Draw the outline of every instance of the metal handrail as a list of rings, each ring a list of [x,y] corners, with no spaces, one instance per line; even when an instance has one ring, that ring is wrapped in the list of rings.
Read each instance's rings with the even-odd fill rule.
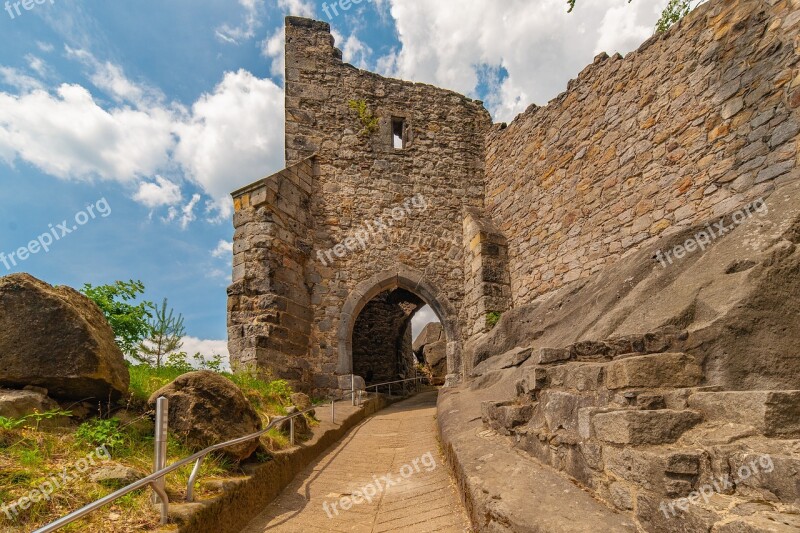
[[[148,485],[158,494],[162,504],[161,517],[162,523],[166,523],[169,502],[167,494],[157,483],[160,479],[186,465],[195,462],[187,490],[187,501],[192,501],[193,495],[193,485],[199,472],[202,461],[208,454],[225,448],[253,440],[262,436],[279,424],[289,420],[291,425],[294,426],[294,418],[315,410],[315,406],[310,408],[287,416],[277,418],[269,423],[267,427],[255,433],[211,446],[141,479],[71,513],[33,532],[34,533],[47,533],[55,531],[132,492]],[[336,400],[332,398],[331,403],[333,410]],[[345,397],[343,393],[340,401]]]
[[[216,451],[259,438],[278,425],[290,420],[290,442],[294,445],[294,419],[317,409],[321,405],[317,405],[290,415],[279,417],[270,422],[267,427],[255,433],[211,446],[192,455],[176,462],[75,511],[53,522],[34,531],[33,533],[49,533],[55,531],[132,492],[148,485],[155,491],[161,502],[161,524],[167,523],[168,516],[169,498],[164,489],[158,482],[167,475],[193,462],[195,463],[188,482],[186,497],[187,502],[193,501],[194,495],[194,485],[199,474],[202,463],[206,456]],[[367,388],[376,387],[375,395],[379,394],[377,387],[415,380],[430,379],[425,376],[418,377],[366,386],[364,391],[368,393]],[[340,401],[350,395],[355,396],[355,387],[351,383],[351,390],[341,394]],[[332,419],[335,423],[335,398],[331,398]]]

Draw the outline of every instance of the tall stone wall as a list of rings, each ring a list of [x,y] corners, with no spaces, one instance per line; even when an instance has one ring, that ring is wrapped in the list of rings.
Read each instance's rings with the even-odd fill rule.
[[[533,106],[508,126],[496,125],[488,136],[486,160],[487,193],[485,209],[508,240],[512,299],[514,307],[528,303],[540,295],[609,266],[627,252],[699,221],[726,214],[771,190],[776,184],[797,178],[797,135],[800,130],[800,78],[798,74],[800,13],[797,0],[718,0],[702,5],[671,31],[653,38],[627,57],[599,55],[560,96],[541,109]]]

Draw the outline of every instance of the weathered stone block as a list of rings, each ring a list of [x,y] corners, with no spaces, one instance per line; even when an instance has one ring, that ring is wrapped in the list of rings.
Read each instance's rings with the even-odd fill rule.
[[[702,370],[692,357],[685,354],[655,354],[627,358],[615,361],[608,365],[606,381],[607,387],[612,390],[625,388],[640,387],[656,388],[665,387],[689,387],[698,385],[702,378]]]
[[[534,364],[547,364],[567,361],[571,359],[571,355],[568,349],[541,348],[534,354]]]
[[[679,438],[684,432],[702,421],[702,415],[693,411],[676,411],[670,410],[648,411],[624,410],[607,413],[596,414],[592,419],[592,425],[597,438],[608,443],[637,445],[650,444],[664,444],[673,442]]]
[[[688,400],[689,407],[703,413],[707,420],[729,422],[751,426],[766,436],[788,438],[800,438],[800,391],[734,391],[732,392],[704,392],[691,395]]]

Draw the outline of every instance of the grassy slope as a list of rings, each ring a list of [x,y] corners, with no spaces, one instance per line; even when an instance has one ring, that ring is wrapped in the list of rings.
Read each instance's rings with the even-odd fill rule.
[[[65,468],[74,473],[76,464],[101,444],[76,434],[77,422],[67,427],[51,429],[19,428],[8,430],[0,429],[0,504],[14,502],[39,486],[51,476],[58,476]],[[144,474],[151,471],[154,444],[152,414],[146,411],[146,401],[152,393],[184,373],[176,369],[154,369],[138,365],[131,368],[130,396],[123,408],[111,415],[119,420],[120,443],[109,449],[112,461],[137,470]],[[35,503],[12,521],[0,510],[0,532],[31,531],[112,492],[119,487],[101,485],[90,480],[91,473],[101,465],[95,465],[51,496],[51,500]],[[62,530],[68,531],[138,532],[155,529],[158,525],[158,513],[150,503],[150,490],[142,490],[131,494]],[[239,386],[266,422],[268,417],[285,414],[291,391],[283,381],[266,382],[245,374],[224,374]],[[200,499],[215,494],[201,482],[211,479],[242,476],[239,467],[219,457],[209,457],[204,461],[196,492]],[[167,477],[167,487],[171,500],[182,501],[192,467],[188,466]],[[288,438],[277,431],[272,431],[261,439],[266,450],[277,450],[288,446]],[[168,464],[189,455],[193,452],[171,438],[168,448]],[[259,460],[269,460],[268,453],[256,453]]]

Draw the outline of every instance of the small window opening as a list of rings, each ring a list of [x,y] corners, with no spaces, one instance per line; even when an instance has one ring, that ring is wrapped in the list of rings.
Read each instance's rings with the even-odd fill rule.
[[[400,118],[393,118],[392,121],[393,141],[393,145],[395,149],[402,149],[406,148],[406,124],[404,119]]]

